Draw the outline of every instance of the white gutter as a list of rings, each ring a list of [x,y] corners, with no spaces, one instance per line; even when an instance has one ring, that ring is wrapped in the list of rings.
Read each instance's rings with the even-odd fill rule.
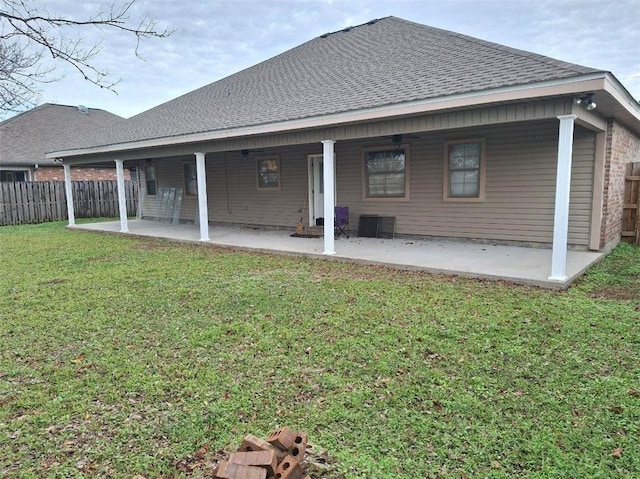
[[[426,113],[441,110],[467,107],[499,102],[521,100],[602,90],[617,91],[619,100],[622,105],[631,110],[631,101],[626,106],[623,100],[624,95],[633,101],[635,109],[634,115],[640,120],[640,107],[612,75],[605,71],[566,79],[554,80],[525,85],[516,85],[477,92],[473,92],[353,111],[245,127],[142,140],[124,143],[58,151],[45,154],[47,158],[59,158],[169,146],[236,138],[255,135],[273,134],[286,131],[333,126],[337,124],[377,120],[406,115]],[[623,92],[613,87],[616,83],[622,88]]]

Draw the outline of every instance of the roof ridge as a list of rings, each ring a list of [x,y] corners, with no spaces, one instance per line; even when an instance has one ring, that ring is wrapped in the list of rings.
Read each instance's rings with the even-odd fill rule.
[[[103,108],[96,108],[88,106],[82,104],[72,105],[64,104],[50,103],[46,103],[40,106],[47,105],[57,107],[63,107],[68,108],[77,109],[81,106],[86,106],[89,110],[98,111],[104,111],[112,114],[114,114]],[[117,115],[115,116],[119,116],[121,115]]]
[[[570,71],[576,71],[575,67],[579,67],[580,69],[599,70],[587,66],[581,65],[550,57],[534,52],[496,43],[490,41],[453,32],[451,32],[453,36],[463,37],[467,37],[469,40],[479,44],[482,44],[490,48],[500,51],[507,51],[515,55],[532,59]]]
[[[585,73],[587,70],[591,72],[603,72],[605,71],[582,65],[576,64],[537,53],[501,44],[488,40],[429,25],[422,24],[396,16],[390,15],[388,16],[374,19],[359,25],[346,27],[342,29],[320,35],[320,38],[326,38],[331,35],[343,32],[346,33],[356,28],[368,25],[372,25],[380,21],[387,20],[393,20],[418,27],[426,30],[437,31],[448,36],[454,37],[498,51],[507,52],[521,57],[530,59],[568,71],[579,73]]]
[[[496,51],[507,52],[521,57],[539,61],[546,64],[569,71],[580,73],[585,73],[585,69],[592,72],[601,71],[605,71],[590,67],[569,62],[544,55],[534,52],[501,44],[488,40],[436,27],[421,24],[396,17],[392,17],[404,22],[413,24],[420,27],[440,31],[446,35],[454,37],[489,48]],[[574,68],[578,66],[580,70]]]
[[[349,26],[342,29],[331,32],[328,32],[319,36],[319,38],[326,38],[332,35],[340,33],[346,33],[356,28],[359,28],[365,26],[369,26],[373,25],[379,21],[395,17],[389,16],[386,17],[376,18],[355,26]]]
[[[81,105],[70,105],[53,103],[49,102],[46,102],[41,104],[27,110],[20,112],[15,115],[0,122],[0,128],[1,128],[16,120],[34,112],[42,109],[46,107],[52,108],[59,107],[77,109]],[[97,108],[87,107],[89,110],[97,112],[101,111],[112,115],[117,116],[122,119],[125,118],[102,108]]]
[[[0,122],[0,127],[3,127],[8,124],[19,118],[21,118],[45,106],[49,106],[52,104],[48,103],[44,103],[42,104],[37,106],[33,108],[20,112],[19,112],[15,115],[7,119]]]

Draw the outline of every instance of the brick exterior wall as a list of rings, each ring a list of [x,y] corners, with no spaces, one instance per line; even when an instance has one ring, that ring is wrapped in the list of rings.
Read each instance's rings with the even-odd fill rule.
[[[622,219],[624,199],[626,164],[640,161],[640,138],[625,127],[613,120],[609,120],[607,127],[603,205],[603,219],[600,237],[600,249],[608,249],[618,243],[621,237],[622,229]]]
[[[75,167],[71,167],[71,177],[72,181],[104,181],[108,180],[112,181],[116,180],[116,168]],[[62,167],[40,167],[34,171],[34,181],[64,181],[64,171]],[[130,171],[124,168],[124,180],[130,180]]]

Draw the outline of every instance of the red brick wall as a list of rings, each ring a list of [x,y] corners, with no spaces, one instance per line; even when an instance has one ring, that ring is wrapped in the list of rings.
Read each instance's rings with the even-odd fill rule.
[[[93,181],[116,180],[116,168],[73,167],[71,168],[71,177],[72,181]],[[64,181],[64,172],[62,167],[39,167],[34,174],[34,181]],[[130,180],[130,170],[124,169],[124,180]]]
[[[607,128],[603,206],[603,218],[600,243],[601,248],[615,245],[620,239],[622,230],[622,220],[624,196],[626,165],[633,162],[640,162],[640,138],[625,127],[613,120],[609,120]]]

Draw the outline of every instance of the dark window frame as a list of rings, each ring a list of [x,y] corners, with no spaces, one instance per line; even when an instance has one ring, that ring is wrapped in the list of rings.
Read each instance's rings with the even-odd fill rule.
[[[197,170],[196,163],[193,161],[183,163],[183,174],[184,188],[185,196],[197,196],[198,192],[197,181]]]
[[[256,161],[257,186],[258,190],[267,191],[277,191],[281,189],[281,168],[279,156],[271,156],[267,157],[259,158]]]
[[[362,196],[363,200],[372,201],[410,201],[410,150],[408,145],[399,145],[397,148],[393,147],[389,148],[383,147],[363,149],[362,170]],[[372,162],[384,163],[386,155],[390,161],[402,159],[404,169],[400,170],[398,168],[380,169],[374,172]],[[386,180],[399,175],[403,176],[401,183],[403,188],[402,192],[394,193],[390,191],[396,181],[388,181]],[[381,192],[371,191],[381,187],[384,191]],[[373,178],[379,178],[377,182],[372,181]]]
[[[145,174],[145,191],[148,196],[157,196],[157,170],[155,165],[146,165],[144,170]],[[151,175],[154,178],[150,178],[149,172],[151,171],[154,173]]]

